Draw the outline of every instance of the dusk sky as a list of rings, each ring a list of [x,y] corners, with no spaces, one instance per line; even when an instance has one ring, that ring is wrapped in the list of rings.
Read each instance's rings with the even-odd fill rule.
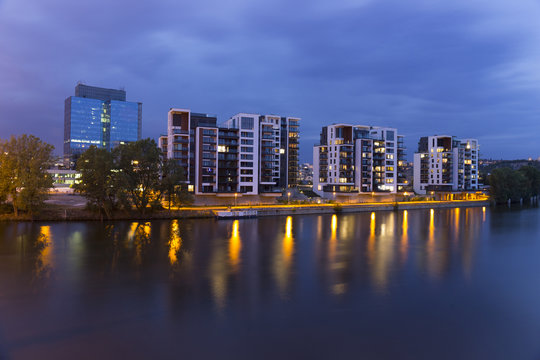
[[[410,160],[420,136],[446,134],[480,139],[482,158],[510,158],[540,157],[540,2],[531,0],[441,1],[416,0],[274,1],[235,0],[161,1],[134,1],[0,0],[0,139],[15,134],[32,133],[55,145],[57,155],[62,153],[65,98],[73,94],[78,80],[88,85],[126,89],[128,101],[143,101],[143,136],[155,138],[166,131],[167,110],[172,107],[188,108],[193,111],[216,114],[221,122],[237,112],[301,116],[301,161],[311,161],[312,148],[323,125],[340,122],[395,127],[405,136]]]

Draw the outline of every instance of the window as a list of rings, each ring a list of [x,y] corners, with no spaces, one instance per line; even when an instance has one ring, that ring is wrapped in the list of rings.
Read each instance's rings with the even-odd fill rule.
[[[251,138],[255,137],[253,135],[253,132],[248,132],[242,131],[241,133],[241,137]]]
[[[253,140],[249,139],[241,139],[241,144],[244,145],[253,145]]]
[[[250,117],[241,117],[241,129],[248,129],[252,130],[254,127],[254,119]]]
[[[253,167],[253,162],[248,162],[242,161],[240,164],[241,167]]]
[[[241,154],[241,159],[244,160],[253,160],[253,155],[249,154]]]
[[[242,152],[253,152],[253,147],[250,147],[242,146],[241,149]]]

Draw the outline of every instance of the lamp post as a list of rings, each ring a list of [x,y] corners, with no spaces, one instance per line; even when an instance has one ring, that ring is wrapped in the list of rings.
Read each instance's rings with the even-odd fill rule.
[[[237,198],[238,194],[236,192],[235,194],[235,208],[237,205]]]
[[[289,191],[288,193],[288,205],[290,202],[290,197],[291,193]]]

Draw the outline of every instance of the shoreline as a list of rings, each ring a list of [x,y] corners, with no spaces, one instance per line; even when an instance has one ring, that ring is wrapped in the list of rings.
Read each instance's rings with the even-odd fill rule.
[[[17,217],[10,215],[0,216],[0,222],[21,222],[44,221],[65,222],[88,221],[140,221],[186,219],[216,218],[216,212],[232,210],[236,211],[257,210],[256,217],[325,214],[330,214],[406,210],[440,208],[471,207],[482,207],[491,205],[490,200],[455,200],[453,201],[432,201],[373,203],[345,204],[313,204],[279,205],[238,206],[232,207],[220,206],[188,207],[171,210],[162,210],[145,214],[133,212],[126,212],[116,213],[111,219],[101,218],[98,214],[85,209],[75,208],[49,208],[41,214],[31,217],[25,215]]]

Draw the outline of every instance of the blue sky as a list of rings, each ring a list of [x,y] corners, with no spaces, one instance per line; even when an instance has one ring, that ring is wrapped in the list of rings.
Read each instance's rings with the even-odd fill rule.
[[[58,155],[62,152],[64,99],[73,94],[77,80],[90,85],[126,89],[128,100],[143,102],[143,136],[155,138],[166,129],[166,113],[171,106],[216,114],[221,121],[238,112],[269,113],[301,117],[301,160],[311,161],[312,148],[323,125],[337,122],[396,127],[406,138],[409,156],[414,152],[419,136],[446,134],[480,139],[483,157],[502,158],[540,157],[540,2],[531,0],[451,1],[422,0],[268,1],[247,0],[137,1],[0,0],[0,139],[13,134],[32,133],[56,146]]]

